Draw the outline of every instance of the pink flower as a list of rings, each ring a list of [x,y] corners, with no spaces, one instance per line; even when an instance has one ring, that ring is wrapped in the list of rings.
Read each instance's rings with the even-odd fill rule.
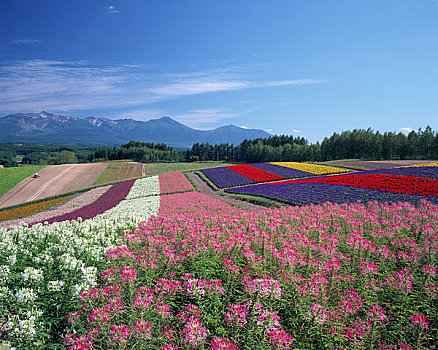
[[[237,327],[241,327],[247,323],[247,309],[244,305],[238,304],[230,304],[228,308],[228,311],[225,317],[225,322],[231,324],[231,323],[237,326]]]
[[[136,280],[136,272],[134,268],[130,266],[125,266],[122,268],[121,279],[123,283],[131,283]]]
[[[139,319],[141,320],[137,320],[136,324],[134,327],[134,332],[137,336],[142,338],[145,339],[151,339],[151,330],[152,326],[150,322],[146,321]]]
[[[369,317],[373,320],[379,322],[383,322],[387,320],[387,318],[385,315],[385,311],[382,307],[375,305],[370,305],[370,309],[367,315]]]
[[[227,338],[214,338],[211,343],[212,347],[211,350],[238,350],[238,347],[235,345],[231,343],[229,343]]]
[[[411,323],[418,326],[422,329],[427,329],[429,324],[428,321],[428,317],[422,315],[416,314],[410,316],[411,320]]]
[[[123,325],[114,325],[110,327],[110,338],[112,342],[120,343],[124,345],[125,344],[127,343],[130,333],[130,332],[127,326]]]
[[[183,330],[184,337],[183,342],[195,347],[200,345],[205,342],[205,340],[207,337],[207,331],[199,319],[195,318],[189,318]]]
[[[276,347],[277,349],[286,350],[290,349],[290,348],[293,344],[293,340],[292,336],[288,333],[286,331],[277,329],[273,329],[272,331],[268,332],[268,334],[270,337],[270,343]]]
[[[91,348],[93,344],[93,339],[88,335],[77,336],[76,334],[66,334],[64,337],[64,345],[68,347],[69,350],[84,350],[91,349]]]

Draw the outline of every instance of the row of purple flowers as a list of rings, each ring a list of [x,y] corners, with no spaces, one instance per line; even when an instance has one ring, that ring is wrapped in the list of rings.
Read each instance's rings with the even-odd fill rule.
[[[411,167],[397,168],[389,169],[369,170],[361,172],[361,174],[378,174],[393,175],[410,176],[426,178],[433,179],[438,179],[438,166],[432,166],[428,167],[424,166],[425,167]]]
[[[105,212],[106,211],[116,206],[121,201],[126,197],[129,192],[135,181],[136,180],[131,180],[124,182],[118,183],[114,185],[107,191],[95,201],[91,203],[72,212],[57,216],[51,218],[43,221],[39,221],[32,223],[32,226],[38,223],[46,222],[50,224],[67,220],[76,220],[80,217],[84,220],[90,219]]]
[[[256,182],[236,172],[229,168],[225,167],[216,167],[214,168],[204,169],[200,171],[211,180],[217,187],[221,188],[230,187],[254,183]],[[285,178],[295,178],[312,176],[313,174],[303,171],[273,164],[265,163],[252,163],[247,165],[249,165],[258,169],[263,170],[276,175],[281,176]]]
[[[259,195],[275,199],[280,199],[298,205],[321,204],[326,202],[337,203],[354,203],[358,201],[365,202],[373,201],[384,202],[409,202],[416,205],[423,199],[433,203],[438,204],[438,197],[433,196],[410,195],[406,194],[394,193],[350,186],[319,183],[302,183],[292,184],[273,184],[268,185],[262,184],[252,185],[224,190],[230,193]]]

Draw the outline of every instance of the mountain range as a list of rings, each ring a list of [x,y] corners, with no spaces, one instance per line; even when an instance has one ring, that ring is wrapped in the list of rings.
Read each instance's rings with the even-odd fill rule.
[[[139,121],[131,119],[121,119],[115,120],[104,118],[83,118],[53,114],[44,111],[40,113],[15,113],[0,118],[0,142],[40,143],[49,144],[65,144],[69,143],[82,144],[121,145],[132,140],[145,142],[162,143],[179,148],[185,148],[190,147],[195,143],[207,142],[211,144],[229,143],[237,145],[245,139],[251,139],[272,136],[263,130],[242,128],[232,125],[228,125],[210,130],[199,130],[191,128],[176,121],[169,117],[163,117],[146,121]]]

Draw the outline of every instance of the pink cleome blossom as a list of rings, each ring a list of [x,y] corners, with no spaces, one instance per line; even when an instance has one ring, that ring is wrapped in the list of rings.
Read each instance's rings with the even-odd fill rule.
[[[410,316],[412,324],[421,328],[422,329],[428,329],[429,324],[428,322],[429,318],[423,315],[415,314]]]

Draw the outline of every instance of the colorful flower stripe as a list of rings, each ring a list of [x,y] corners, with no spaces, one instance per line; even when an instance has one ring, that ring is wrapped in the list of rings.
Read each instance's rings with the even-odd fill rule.
[[[45,201],[40,202],[33,204],[28,205],[21,207],[7,210],[0,212],[0,221],[10,220],[26,216],[42,210],[46,209],[71,197],[72,196],[67,196]]]
[[[408,167],[398,168],[386,169],[370,170],[361,172],[361,174],[382,174],[391,175],[410,176],[426,178],[433,179],[438,179],[438,166],[432,166],[428,167],[424,166],[425,167]]]
[[[179,172],[175,173],[171,173],[160,175],[159,176],[160,193],[163,194],[179,192],[193,191],[194,187],[182,173]]]
[[[313,174],[311,173],[295,169],[288,167],[281,166],[269,163],[251,163],[249,165],[257,168],[271,173],[277,175],[281,176],[285,178],[295,178],[312,176]]]
[[[67,220],[76,220],[80,217],[83,221],[94,217],[101,214],[117,205],[120,201],[126,197],[129,192],[135,181],[136,180],[131,180],[124,182],[115,184],[106,192],[98,199],[94,202],[70,213],[54,217],[46,220],[49,225],[55,222],[59,222]],[[32,224],[33,225],[44,222],[39,221]]]
[[[301,180],[293,180],[282,182],[285,183],[296,183],[305,182],[322,183],[344,185],[391,192],[427,196],[438,196],[438,180],[433,179],[419,178],[411,176],[406,176],[375,174],[357,174],[351,175],[332,176],[320,178]]]
[[[174,213],[179,213],[183,214],[190,213],[197,213],[201,216],[201,213],[208,213],[208,215],[215,213],[234,212],[232,213],[240,212],[240,209],[232,206],[220,200],[203,194],[198,192],[186,192],[184,193],[170,194],[161,196],[161,200],[159,214],[160,217],[164,217],[167,215],[177,215]]]
[[[254,181],[244,176],[239,174],[232,170],[226,167],[215,167],[217,168],[204,169],[200,171],[205,174],[217,187],[221,188],[242,185],[247,184],[254,183]]]
[[[312,164],[293,162],[270,162],[270,164],[273,164],[277,165],[291,168],[311,173],[317,175],[332,174],[349,172],[349,170],[342,169],[328,166],[325,166]]]
[[[435,162],[431,163],[427,163],[414,165],[402,166],[401,167],[401,168],[410,167],[428,167],[432,166],[436,167],[438,166],[438,162]]]
[[[13,225],[17,225],[22,222],[27,223],[42,222],[54,217],[57,216],[72,212],[80,208],[93,202],[105,193],[112,185],[94,188],[88,191],[80,194],[56,206],[38,213],[18,219],[5,221],[0,223],[0,227],[5,227]]]
[[[280,180],[284,179],[284,177],[273,174],[246,164],[241,164],[243,165],[236,165],[228,166],[226,167],[230,169],[241,175],[246,177],[256,182],[262,182]]]
[[[386,202],[407,202],[418,205],[424,199],[434,203],[438,203],[438,196],[430,197],[418,195],[413,195],[368,189],[350,186],[313,182],[302,182],[296,183],[264,184],[252,185],[231,189],[227,189],[226,192],[242,194],[249,194],[260,195],[271,198],[284,200],[298,205],[321,204],[328,202],[335,203],[354,203],[358,201],[367,202],[371,201]]]

